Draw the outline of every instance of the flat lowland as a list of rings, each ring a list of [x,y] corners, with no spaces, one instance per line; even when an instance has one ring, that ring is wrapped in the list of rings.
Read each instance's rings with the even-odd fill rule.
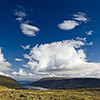
[[[91,89],[74,89],[70,90],[72,89],[62,90],[43,90],[45,91],[41,90],[43,91],[39,90],[35,90],[23,89],[25,90],[21,89],[11,89],[4,86],[0,86],[0,100],[100,100],[100,90],[99,88]]]

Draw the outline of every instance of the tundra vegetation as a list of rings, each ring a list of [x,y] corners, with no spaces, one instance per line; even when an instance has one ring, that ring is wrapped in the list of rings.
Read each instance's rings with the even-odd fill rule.
[[[100,87],[86,88],[87,87],[83,88],[72,88],[74,89],[67,87],[69,88],[64,89],[58,88],[60,89],[43,90],[28,89],[24,88],[19,84],[18,85],[17,81],[11,78],[4,76],[0,76],[0,100],[100,100]],[[45,78],[47,79],[42,79],[39,81],[37,81],[41,86],[42,82],[47,81],[45,85],[49,82],[48,81],[52,80],[52,84],[57,84],[57,82],[59,83],[62,79],[63,78],[58,79],[60,78]],[[77,85],[74,86],[78,86],[78,83],[82,83],[84,81],[80,82],[80,80],[79,78]],[[71,80],[71,82],[72,84],[76,82],[76,81]],[[65,81],[66,80],[62,81],[64,85]],[[91,82],[95,82],[94,81],[95,79],[91,79],[94,80]],[[67,83],[68,81],[70,79],[67,79]],[[55,80],[59,80],[59,81],[53,81]],[[99,82],[97,81],[99,80],[95,81],[97,83]],[[96,85],[91,85],[94,86],[98,86]],[[90,83],[89,81],[88,86]],[[51,86],[50,84],[49,88]],[[60,86],[61,88],[61,83]],[[95,83],[91,83],[93,84]],[[87,82],[87,79],[86,80]],[[83,85],[84,87],[84,84]]]
[[[14,89],[8,88],[4,86],[1,85],[0,88],[0,100],[100,100],[100,88],[88,89],[74,89],[58,90],[43,90],[45,91],[41,90],[37,90],[21,89]]]

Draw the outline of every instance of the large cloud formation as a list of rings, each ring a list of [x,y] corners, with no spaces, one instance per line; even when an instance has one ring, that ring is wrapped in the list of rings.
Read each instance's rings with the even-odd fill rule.
[[[8,67],[12,65],[8,62],[6,60],[4,57],[3,53],[2,52],[2,48],[0,48],[0,74],[3,72],[12,70]]]
[[[28,62],[26,65],[23,66],[30,68],[31,68],[31,72],[34,73],[47,73],[52,74],[50,73],[55,74],[65,74],[69,75],[76,74],[80,74],[87,73],[99,70],[100,68],[100,64],[98,63],[93,63],[93,62],[91,63],[87,62],[86,57],[86,55],[83,49],[81,49],[81,46],[84,46],[85,44],[84,42],[77,40],[64,40],[66,41],[54,42],[50,44],[45,44],[37,45],[31,49],[30,54],[29,52],[29,56],[28,54],[24,54],[24,57],[30,60]]]

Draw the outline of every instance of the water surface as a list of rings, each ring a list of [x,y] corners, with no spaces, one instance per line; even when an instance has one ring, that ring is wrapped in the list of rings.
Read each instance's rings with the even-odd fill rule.
[[[21,85],[26,88],[31,89],[44,90],[51,90],[46,88],[33,86],[26,85]]]
[[[34,81],[30,82],[32,81],[18,81],[19,84],[25,88],[31,89],[44,90],[51,90],[46,88],[41,87],[31,86],[27,84],[30,84]]]

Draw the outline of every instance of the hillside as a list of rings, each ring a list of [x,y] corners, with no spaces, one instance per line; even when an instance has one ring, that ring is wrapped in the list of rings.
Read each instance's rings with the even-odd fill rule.
[[[32,83],[32,84],[29,85],[34,86],[38,86],[51,89],[71,89],[86,88],[95,88],[100,87],[100,79],[94,78],[63,78],[54,77],[50,78],[43,78],[37,81]]]
[[[9,88],[13,88],[18,89],[23,88],[17,81],[11,78],[6,76],[0,75],[0,85],[1,85],[5,86]]]

